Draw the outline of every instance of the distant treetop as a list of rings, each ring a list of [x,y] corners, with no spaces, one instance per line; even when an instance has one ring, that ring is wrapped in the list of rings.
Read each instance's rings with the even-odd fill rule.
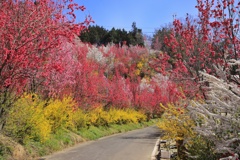
[[[79,36],[81,40],[81,41],[86,42],[93,44],[102,45],[106,45],[110,43],[116,44],[117,45],[121,45],[125,44],[129,46],[131,45],[136,46],[134,45],[144,46],[144,40],[142,32],[142,29],[137,28],[136,24],[134,21],[132,24],[132,30],[128,32],[126,30],[122,29],[115,29],[114,27],[110,30],[108,30],[104,28],[97,25],[92,25],[88,27],[89,28],[81,32]]]

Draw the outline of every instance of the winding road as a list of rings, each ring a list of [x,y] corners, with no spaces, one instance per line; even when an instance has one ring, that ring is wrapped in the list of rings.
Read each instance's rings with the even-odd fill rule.
[[[41,160],[150,160],[153,149],[157,140],[160,136],[160,130],[155,126],[145,128],[132,131],[125,133],[118,134],[102,138],[95,141],[91,141],[82,143],[75,146],[67,149],[63,151],[41,158]]]

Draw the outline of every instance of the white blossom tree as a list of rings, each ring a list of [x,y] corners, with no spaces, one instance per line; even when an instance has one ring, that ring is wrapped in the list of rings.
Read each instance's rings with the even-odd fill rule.
[[[197,132],[213,142],[214,142],[215,146],[215,151],[221,153],[229,153],[239,155],[240,151],[240,88],[237,82],[239,82],[239,76],[235,75],[231,75],[231,78],[227,77],[227,72],[223,68],[219,67],[215,67],[218,77],[209,74],[204,72],[199,72],[202,76],[202,80],[200,84],[204,85],[206,97],[206,101],[192,101],[188,107],[191,115],[197,124],[196,129]],[[235,60],[228,64],[231,65],[238,65],[240,62]],[[235,81],[230,81],[233,77]]]

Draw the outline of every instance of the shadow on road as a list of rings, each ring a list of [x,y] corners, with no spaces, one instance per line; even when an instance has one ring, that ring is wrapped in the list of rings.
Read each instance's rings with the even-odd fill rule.
[[[158,138],[163,134],[159,133],[153,133],[155,134],[150,134],[143,136],[129,136],[119,137],[122,139],[157,139]]]

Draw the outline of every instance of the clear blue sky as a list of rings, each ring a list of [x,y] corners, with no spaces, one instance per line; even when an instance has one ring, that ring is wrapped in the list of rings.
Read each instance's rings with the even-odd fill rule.
[[[158,28],[172,22],[174,13],[179,18],[185,18],[187,12],[188,13],[193,16],[197,16],[197,9],[195,8],[196,0],[117,0],[74,0],[80,5],[84,5],[87,9],[83,12],[78,12],[77,17],[77,21],[79,22],[83,20],[86,15],[91,15],[96,25],[102,26],[109,30],[113,27],[127,30],[127,31],[131,30],[131,25],[135,21],[138,28],[142,29],[143,33],[150,35]]]

